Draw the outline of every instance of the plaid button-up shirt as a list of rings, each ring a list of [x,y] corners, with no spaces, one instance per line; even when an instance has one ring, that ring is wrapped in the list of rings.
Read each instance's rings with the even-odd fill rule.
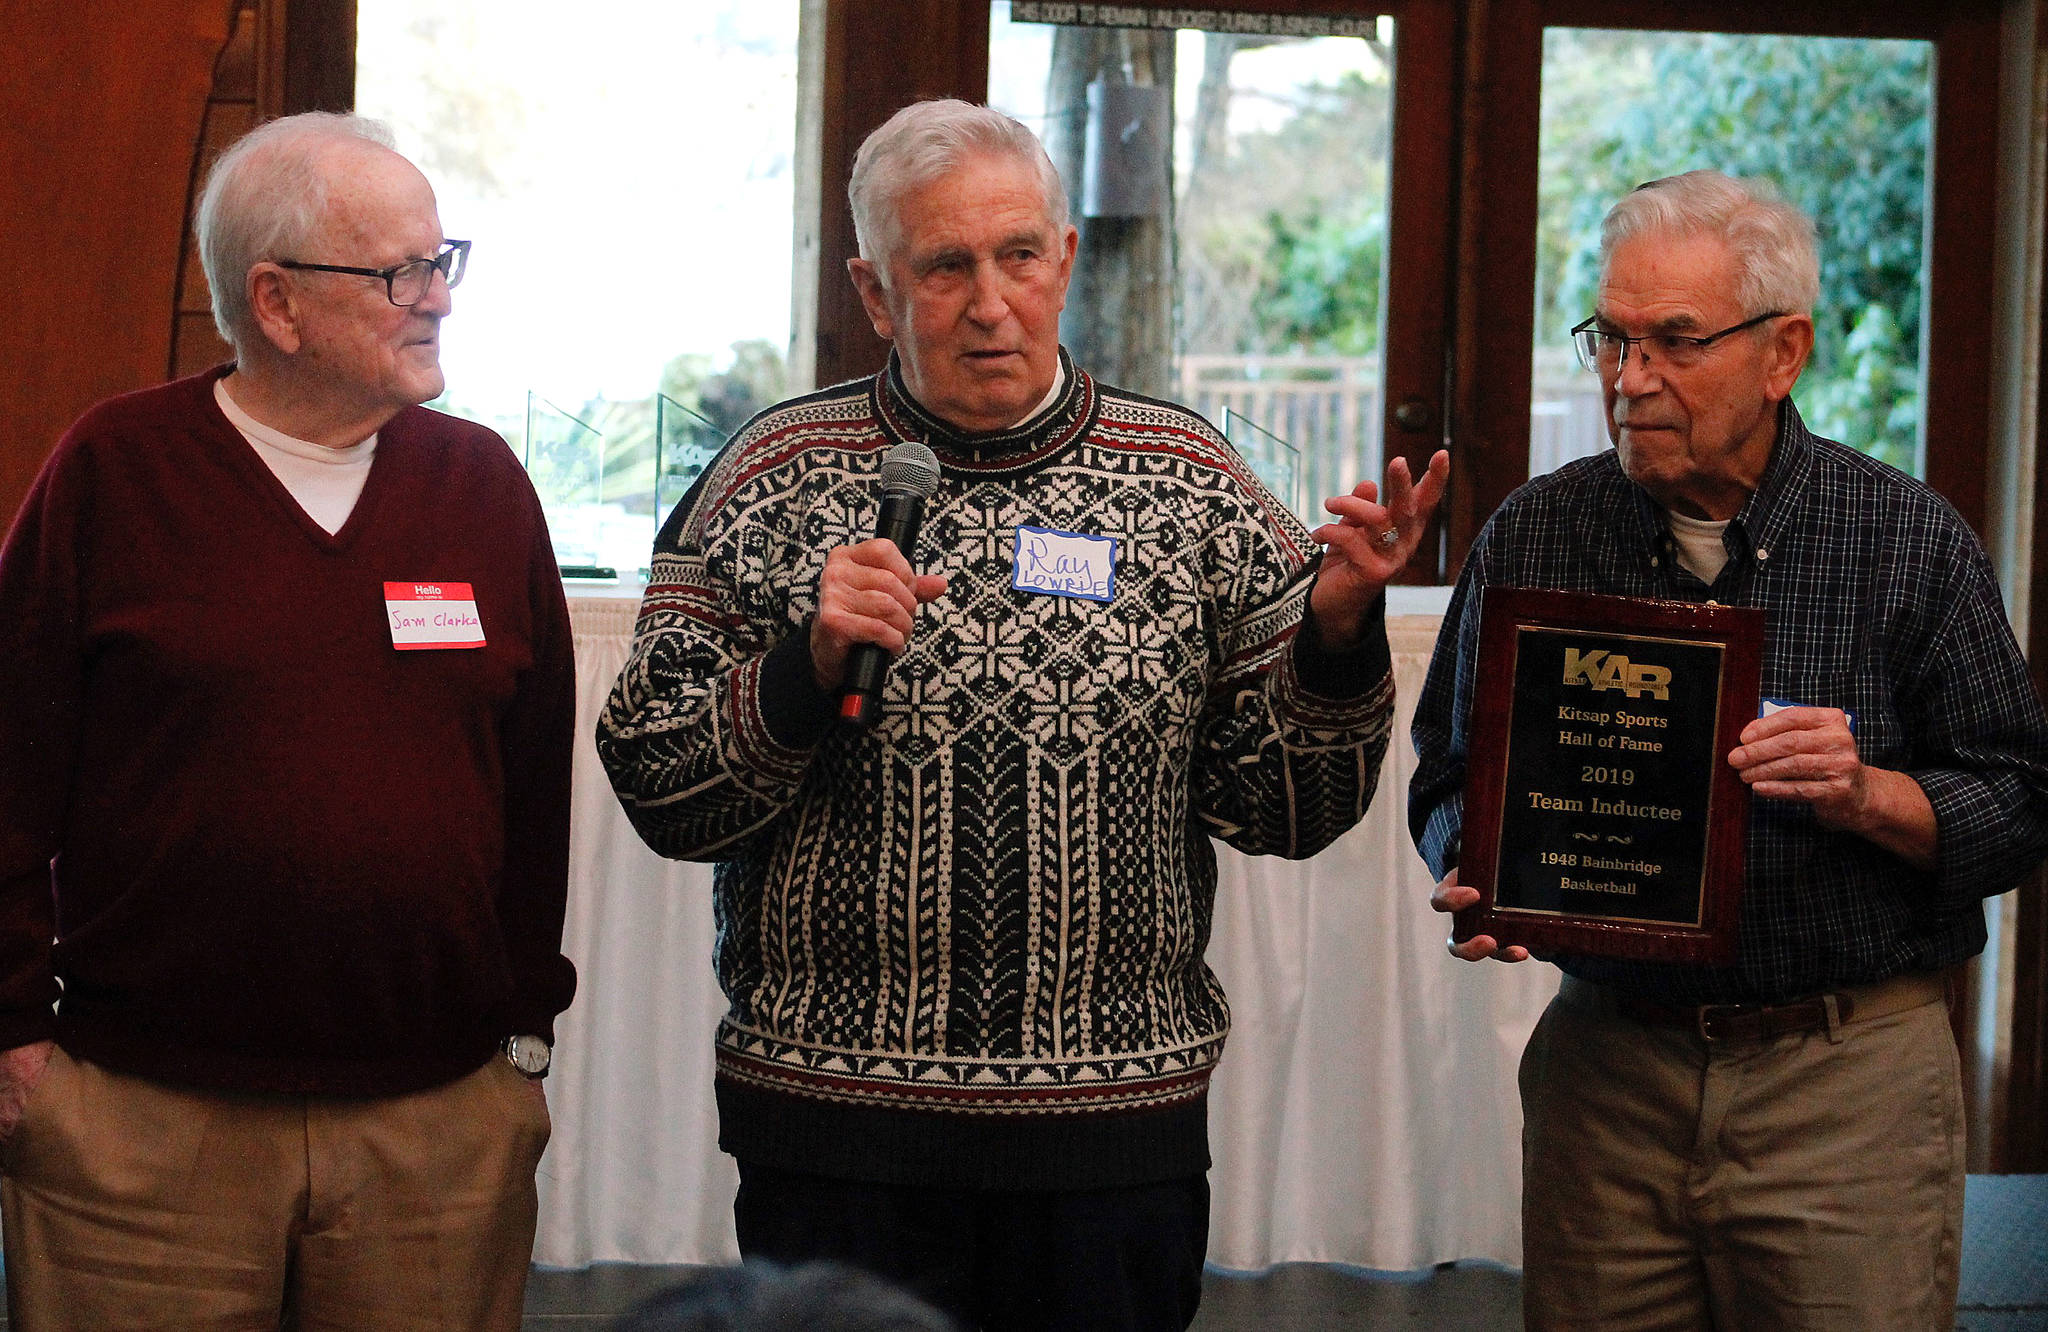
[[[1929,488],[1842,445],[1812,435],[1787,401],[1770,463],[1724,534],[1730,560],[1710,588],[1679,565],[1659,507],[1623,474],[1614,450],[1569,464],[1518,489],[1489,520],[1470,553],[1444,622],[1412,728],[1419,761],[1410,792],[1409,822],[1423,856],[1439,877],[1457,860],[1482,590],[1495,585],[1757,606],[1767,614],[1762,695],[1853,712],[1861,761],[1910,774],[1928,795],[1938,823],[1938,868],[1922,872],[1863,838],[1822,828],[1803,804],[1752,797],[1737,958],[1726,968],[1623,961],[1572,955],[1550,958],[1570,974],[1678,1004],[1784,1001],[1906,972],[1934,970],[1976,955],[1987,940],[1981,899],[2010,889],[2048,853],[2048,722],[2011,632],[1987,555],[1960,516]]]

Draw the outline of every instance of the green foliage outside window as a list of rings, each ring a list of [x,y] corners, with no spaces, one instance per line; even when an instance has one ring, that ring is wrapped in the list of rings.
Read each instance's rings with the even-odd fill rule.
[[[1337,80],[1293,88],[1289,115],[1278,127],[1236,134],[1225,152],[1218,144],[1199,149],[1178,220],[1183,293],[1180,325],[1183,352],[1364,356],[1378,349],[1387,181],[1386,160],[1371,147],[1386,143],[1391,103],[1385,64],[1369,73],[1349,72]]]
[[[1538,342],[1564,344],[1566,330],[1592,310],[1596,294],[1599,221],[1613,201],[1642,181],[1701,167],[1769,180],[1817,222],[1822,264],[1815,353],[1794,395],[1813,428],[1911,472],[1919,470],[1921,269],[1930,125],[1931,47],[1917,42],[1552,29],[1546,38],[1539,237]]]
[[[1537,343],[1554,349],[1558,366],[1569,364],[1566,331],[1592,310],[1596,294],[1599,221],[1617,198],[1644,181],[1703,166],[1769,180],[1817,221],[1822,261],[1815,354],[1794,396],[1813,429],[1916,472],[1921,412],[1921,267],[1930,131],[1931,47],[1918,42],[1555,29],[1546,34],[1538,236]],[[1190,207],[1182,264],[1248,276],[1257,291],[1243,322],[1197,318],[1188,348],[1362,356],[1377,350],[1385,222],[1384,175],[1349,164],[1388,112],[1386,79],[1351,77],[1302,89],[1299,113],[1275,131],[1244,135],[1229,164],[1200,179],[1220,200],[1261,191],[1267,206],[1257,214],[1208,201]]]
[[[1273,266],[1257,306],[1265,336],[1272,344],[1324,354],[1363,355],[1377,350],[1382,266],[1384,257],[1385,215],[1383,203],[1376,199],[1330,210],[1320,203],[1296,217],[1270,212],[1266,223]]]

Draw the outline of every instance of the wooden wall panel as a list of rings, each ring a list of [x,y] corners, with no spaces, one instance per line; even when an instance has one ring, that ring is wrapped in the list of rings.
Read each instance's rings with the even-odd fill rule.
[[[2010,1033],[2010,1055],[2004,1111],[2004,1133],[1991,1168],[1997,1171],[2034,1174],[2048,1172],[2048,871],[2036,871],[2019,887],[2015,914],[2014,971],[2011,981],[2013,1004]],[[2034,662],[2037,686],[2042,686],[2041,643],[2036,635]]]
[[[8,76],[0,82],[0,174],[9,198],[0,213],[0,249],[10,268],[10,308],[0,326],[0,513],[8,523],[57,436],[86,408],[103,397],[162,381],[169,358],[170,328],[192,158],[216,59],[228,34],[232,5],[225,0],[137,0],[86,9],[60,0],[29,0],[8,7]]]
[[[233,348],[219,335],[211,317],[211,296],[193,229],[199,194],[217,156],[258,124],[263,115],[262,88],[277,81],[266,78],[266,72],[280,63],[258,36],[263,26],[260,9],[254,0],[241,0],[229,37],[216,61],[210,93],[194,153],[186,215],[180,234],[182,260],[172,318],[172,340],[167,374],[175,379],[233,358]]]

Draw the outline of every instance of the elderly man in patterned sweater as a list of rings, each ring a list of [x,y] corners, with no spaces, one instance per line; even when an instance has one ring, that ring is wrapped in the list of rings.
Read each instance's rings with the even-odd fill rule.
[[[1229,1026],[1225,998],[1203,962],[1216,879],[1212,836],[1251,852],[1308,857],[1356,823],[1373,793],[1393,714],[1382,588],[1412,553],[1449,470],[1441,453],[1418,483],[1395,461],[1383,505],[1374,482],[1326,502],[1336,521],[1309,534],[1207,423],[1183,409],[1102,386],[1063,356],[1056,330],[1078,242],[1057,174],[1028,130],[985,108],[934,101],[904,109],[861,147],[850,190],[862,256],[849,269],[877,332],[894,344],[886,372],[774,407],[742,429],[659,536],[636,644],[600,723],[599,747],[624,806],[649,844],[669,856],[717,862],[718,972],[731,1004],[716,1041],[721,1145],[739,1161],[738,1232],[746,1255],[847,1260],[907,1281],[975,1327],[1181,1329],[1194,1315],[1207,1227],[1205,1090]],[[929,444],[941,469],[914,552],[873,538],[881,458],[903,440]],[[849,650],[866,642],[895,657],[871,731],[834,726]],[[1045,580],[1032,552],[1055,548],[1076,580]]]

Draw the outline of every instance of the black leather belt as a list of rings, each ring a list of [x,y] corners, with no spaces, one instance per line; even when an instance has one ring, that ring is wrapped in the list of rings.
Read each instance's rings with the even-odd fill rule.
[[[1945,982],[1939,974],[1911,973],[1875,983],[1782,1004],[1728,1004],[1693,1007],[1670,1005],[1606,989],[1615,1013],[1646,1024],[1694,1032],[1708,1042],[1765,1041],[1784,1035],[1829,1029],[1831,1022],[1829,1008],[1832,1000],[1834,1026],[1874,1018],[1946,999]]]
[[[1676,1007],[1628,996],[1617,996],[1615,1008],[1620,1015],[1651,1025],[1694,1031],[1707,1041],[1765,1041],[1783,1035],[1826,1029],[1828,1025],[1826,998],[1817,997],[1780,1005],[1741,1004]],[[1854,1001],[1844,993],[1836,996],[1839,1022],[1848,1020]]]

